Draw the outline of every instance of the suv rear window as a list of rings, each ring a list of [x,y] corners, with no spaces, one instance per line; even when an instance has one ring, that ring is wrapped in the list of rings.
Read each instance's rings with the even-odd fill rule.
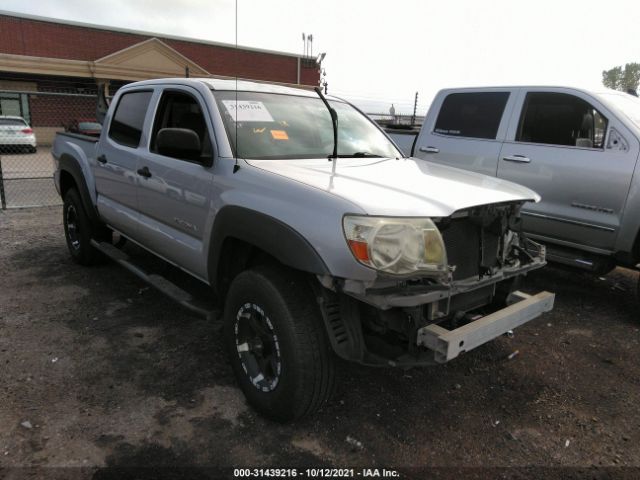
[[[109,137],[119,144],[135,148],[139,146],[144,121],[146,113],[152,93],[151,91],[137,91],[124,94],[120,99],[109,129]]]
[[[434,128],[435,133],[455,136],[488,139],[495,139],[506,104],[509,97],[509,92],[480,92],[476,93],[457,93],[449,94],[444,100]]]

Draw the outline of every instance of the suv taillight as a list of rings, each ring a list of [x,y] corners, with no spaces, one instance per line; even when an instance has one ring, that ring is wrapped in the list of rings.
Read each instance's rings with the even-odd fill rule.
[[[29,134],[33,133],[33,129],[31,128],[26,128],[21,130],[22,133]]]

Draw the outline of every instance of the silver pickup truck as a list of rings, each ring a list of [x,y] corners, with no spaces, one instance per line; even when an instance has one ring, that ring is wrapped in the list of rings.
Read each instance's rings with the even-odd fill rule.
[[[532,86],[450,89],[440,91],[435,98],[413,147],[413,155],[424,160],[477,172],[516,182],[533,189],[543,197],[539,203],[526,203],[522,209],[524,231],[532,238],[546,245],[548,260],[600,274],[606,273],[618,265],[636,269],[640,259],[640,192],[638,176],[638,157],[640,150],[640,99],[629,94],[610,90],[596,91],[564,87],[541,87]]]
[[[527,295],[516,289],[517,281],[527,272],[545,265],[544,249],[521,234],[518,213],[522,203],[540,199],[532,190],[503,180],[404,157],[380,129],[350,104],[312,91],[258,83],[203,79],[168,79],[134,83],[120,89],[109,107],[100,139],[68,133],[58,133],[53,148],[56,187],[64,200],[63,219],[69,252],[75,261],[86,266],[107,255],[195,312],[213,316],[198,306],[191,294],[157,274],[146,271],[113,242],[117,235],[126,238],[208,285],[223,312],[223,341],[239,384],[251,406],[277,420],[296,419],[317,409],[332,392],[336,356],[367,365],[403,367],[444,363],[552,309],[554,297],[550,292]]]

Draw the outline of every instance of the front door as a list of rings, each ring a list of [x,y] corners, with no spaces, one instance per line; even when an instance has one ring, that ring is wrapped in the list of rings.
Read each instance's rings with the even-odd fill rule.
[[[183,266],[190,272],[201,278],[206,278],[206,265],[202,262],[203,254],[204,234],[210,209],[209,200],[213,177],[212,169],[213,157],[212,129],[203,107],[204,103],[198,92],[192,88],[175,86],[163,91],[159,99],[149,144],[140,155],[137,169],[145,172],[145,176],[139,176],[138,201],[140,216],[140,228],[139,237],[142,243],[161,256]],[[201,157],[197,160],[189,160],[160,154],[157,149],[156,140],[159,131],[165,128],[180,128],[195,131],[201,141]],[[180,244],[180,248],[175,248],[176,243]]]
[[[548,91],[523,91],[519,100],[522,112],[509,129],[508,140],[504,143],[500,156],[498,177],[526,185],[543,197],[540,203],[527,203],[522,210],[525,230],[543,239],[550,239],[569,246],[587,245],[603,252],[613,249],[638,152],[638,146],[625,127],[596,99],[574,92]],[[619,136],[626,136],[628,140],[614,141]]]

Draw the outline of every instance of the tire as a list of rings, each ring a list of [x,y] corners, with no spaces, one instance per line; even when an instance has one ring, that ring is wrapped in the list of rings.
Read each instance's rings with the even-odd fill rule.
[[[332,393],[335,381],[335,358],[330,348],[319,309],[305,278],[297,272],[272,266],[262,266],[240,273],[232,282],[225,302],[223,340],[236,378],[250,405],[261,414],[273,420],[284,422],[298,419],[316,412]],[[267,361],[260,356],[271,356]]]
[[[93,226],[85,210],[77,190],[71,188],[66,193],[64,197],[63,210],[63,220],[66,242],[72,258],[78,264],[87,266],[97,264],[101,259],[100,252],[90,245],[91,239],[95,237]]]

